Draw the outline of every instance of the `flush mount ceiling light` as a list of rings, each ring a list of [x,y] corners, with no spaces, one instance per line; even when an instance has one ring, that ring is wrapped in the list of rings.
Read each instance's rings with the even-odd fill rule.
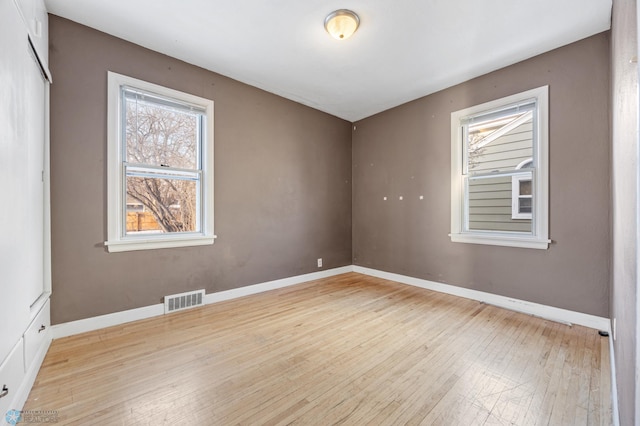
[[[339,40],[343,40],[348,38],[357,30],[360,21],[357,14],[350,10],[344,9],[340,9],[331,13],[325,18],[324,25],[327,32],[333,37]]]

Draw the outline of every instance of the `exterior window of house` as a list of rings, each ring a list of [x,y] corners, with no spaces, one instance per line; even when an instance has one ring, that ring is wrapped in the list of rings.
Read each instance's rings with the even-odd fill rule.
[[[451,240],[457,242],[544,249],[548,246],[548,88],[546,86],[452,113],[451,120],[452,149]]]
[[[109,90],[108,121],[109,130],[108,165],[108,238],[106,244],[109,252],[212,244],[215,237],[213,231],[213,102],[209,100],[118,74],[109,72],[108,77]]]
[[[512,200],[511,204],[512,208],[512,219],[523,219],[532,220],[532,177],[530,171],[524,171],[524,172],[517,174],[512,177]],[[525,160],[516,167],[516,170],[527,169],[533,165],[532,159]]]

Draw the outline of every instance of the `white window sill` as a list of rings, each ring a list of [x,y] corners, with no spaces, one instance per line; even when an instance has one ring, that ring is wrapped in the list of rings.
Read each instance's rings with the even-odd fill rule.
[[[548,246],[551,240],[520,236],[502,235],[488,235],[464,233],[453,234],[449,234],[452,242],[492,245],[523,248],[540,249],[548,249]]]
[[[211,235],[205,236],[199,235],[197,236],[187,236],[156,238],[135,238],[123,240],[107,241],[105,244],[109,252],[117,252],[143,250],[170,248],[208,245],[213,245],[216,235]]]

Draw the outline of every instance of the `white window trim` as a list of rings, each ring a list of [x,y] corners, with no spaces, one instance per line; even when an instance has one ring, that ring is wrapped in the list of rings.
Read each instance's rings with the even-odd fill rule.
[[[451,230],[450,237],[452,242],[494,245],[525,248],[542,249],[547,249],[550,242],[548,226],[549,202],[549,189],[548,120],[549,116],[548,95],[548,85],[451,113]],[[534,157],[537,162],[533,179],[536,179],[533,186],[534,198],[532,229],[531,234],[489,231],[465,231],[463,226],[465,218],[463,162],[464,156],[464,147],[461,122],[465,117],[501,108],[508,105],[526,101],[531,99],[536,99],[538,115],[536,124],[537,142],[534,147]]]
[[[109,252],[115,252],[206,245],[213,244],[216,237],[214,233],[214,147],[213,143],[214,107],[213,101],[108,71],[108,102],[107,199],[108,239],[105,243]],[[206,126],[202,149],[202,164],[203,206],[202,231],[191,233],[161,234],[125,237],[122,232],[124,216],[122,212],[126,207],[125,197],[122,193],[123,183],[123,145],[121,141],[121,113],[120,88],[125,85],[199,106],[206,110]]]

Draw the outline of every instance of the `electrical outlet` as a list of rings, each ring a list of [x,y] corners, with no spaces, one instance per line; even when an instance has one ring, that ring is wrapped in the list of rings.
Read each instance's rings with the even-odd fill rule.
[[[323,266],[323,262],[322,258],[318,258],[317,261],[317,267],[320,268]]]

